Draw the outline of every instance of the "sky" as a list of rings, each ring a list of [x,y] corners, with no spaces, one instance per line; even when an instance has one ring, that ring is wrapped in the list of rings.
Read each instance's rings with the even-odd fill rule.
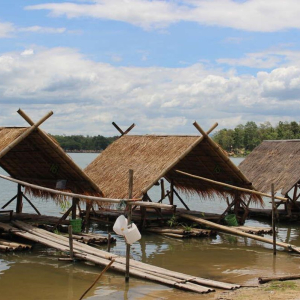
[[[232,128],[251,120],[259,124],[266,122],[276,125],[280,121],[300,121],[300,0],[294,0],[114,0],[83,0],[55,1],[39,0],[15,1],[0,0],[0,126],[28,126],[16,110],[20,108],[36,122],[51,110],[55,113],[40,127],[51,134],[70,135],[99,135],[110,136],[119,134],[110,123],[115,122],[125,131],[132,123],[137,124],[131,134],[199,134],[192,124],[196,120],[206,131],[217,121],[219,125],[217,129]]]

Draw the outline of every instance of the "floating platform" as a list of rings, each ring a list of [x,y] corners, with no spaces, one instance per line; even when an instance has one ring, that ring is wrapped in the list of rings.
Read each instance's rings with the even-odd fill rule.
[[[240,286],[236,284],[226,283],[202,278],[173,271],[147,264],[130,259],[130,266],[129,271],[132,276],[152,281],[175,288],[198,293],[206,293],[213,292],[215,288],[231,290],[239,288]],[[69,239],[63,236],[55,234],[39,228],[30,225],[20,221],[12,221],[12,224],[8,224],[0,223],[0,228],[4,231],[16,236],[28,239],[28,240],[40,243],[44,245],[66,253],[70,253],[69,243]],[[126,258],[120,256],[74,241],[73,244],[73,252],[74,258],[94,263],[97,265],[106,266],[113,261],[110,269],[119,272],[124,273],[126,268]]]

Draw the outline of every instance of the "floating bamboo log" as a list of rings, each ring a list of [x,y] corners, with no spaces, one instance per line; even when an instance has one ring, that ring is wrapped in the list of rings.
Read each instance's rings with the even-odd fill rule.
[[[172,228],[164,227],[166,228],[156,227],[150,227],[145,230],[148,232],[150,232],[165,235],[176,237],[183,237],[181,238],[190,237],[206,237],[214,235],[216,233],[210,230],[203,229],[191,228],[190,230],[186,230],[182,228]]]
[[[258,280],[260,284],[262,284],[272,281],[280,281],[293,280],[300,279],[300,274],[295,274],[297,275],[289,275],[283,276],[285,275],[280,276],[266,277],[259,277]]]
[[[273,240],[268,239],[260,236],[258,236],[244,232],[237,230],[232,227],[229,227],[217,224],[203,219],[186,214],[181,214],[180,217],[188,219],[200,224],[208,226],[212,228],[218,229],[222,231],[230,233],[236,235],[250,238],[273,245]],[[295,252],[300,253],[300,249],[293,245],[282,242],[277,241],[276,244],[277,245],[286,249],[287,250],[291,251],[291,250]]]
[[[212,287],[227,289],[234,289],[240,287],[236,285],[200,278],[168,270],[136,261],[132,260],[130,262],[130,274],[142,278],[154,281],[163,284],[182,289],[199,293],[205,293],[213,291]],[[18,229],[7,224],[0,223],[0,228],[4,229],[12,233],[57,249],[64,252],[68,252],[69,250],[67,238],[32,226],[23,222],[17,221],[13,222],[21,229]],[[89,246],[78,242],[74,241],[73,248],[74,257],[105,266],[113,259],[116,260],[111,269],[124,273],[126,266],[126,259],[110,253]]]

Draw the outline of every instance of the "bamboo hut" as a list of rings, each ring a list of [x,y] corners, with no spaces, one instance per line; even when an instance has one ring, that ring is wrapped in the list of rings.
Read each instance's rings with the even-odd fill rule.
[[[38,123],[34,124],[26,114],[19,109],[19,113],[33,126],[27,127],[0,127],[0,165],[11,177],[28,183],[47,188],[56,189],[81,194],[97,196],[104,196],[99,188],[75,163],[63,150],[58,144],[54,138],[38,128]],[[16,213],[22,213],[22,197],[26,198],[35,210],[36,208],[24,194],[31,194],[46,199],[50,197],[55,201],[65,201],[62,197],[40,189],[25,187],[25,193],[22,192],[22,186],[18,184],[18,192],[16,196],[1,208],[5,208],[9,203],[15,199],[17,200]],[[73,203],[78,203],[79,199],[73,199]],[[52,113],[51,113],[44,119],[48,118]]]
[[[274,184],[275,188],[275,192],[287,197],[288,201],[284,203],[279,201],[276,205],[284,204],[289,216],[292,210],[300,211],[300,207],[296,201],[300,198],[300,194],[298,190],[300,181],[300,140],[265,140],[251,152],[239,166],[242,172],[252,181],[256,188],[263,192],[269,192],[271,188],[271,184]]]
[[[230,197],[236,206],[249,200],[249,193],[241,192],[209,182],[201,181],[184,175],[177,172],[178,170],[222,182],[249,189],[254,189],[251,183],[232,162],[224,151],[205,133],[201,137],[197,136],[169,135],[160,136],[156,135],[123,135],[102,152],[91,164],[86,167],[85,172],[98,186],[103,192],[106,197],[125,198],[128,193],[128,170],[131,169],[134,171],[133,197],[141,197],[146,201],[148,198],[147,193],[152,186],[158,184],[162,178],[166,179],[170,184],[169,199],[171,204],[173,204],[174,191],[177,195],[175,188],[183,193],[189,195],[196,194],[202,197],[207,198],[217,195],[225,198]],[[254,194],[251,201],[260,202],[261,198]],[[166,195],[165,191],[162,191],[162,200]]]

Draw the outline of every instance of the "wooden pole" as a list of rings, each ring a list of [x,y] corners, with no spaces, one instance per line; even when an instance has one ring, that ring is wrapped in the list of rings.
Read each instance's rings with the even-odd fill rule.
[[[125,281],[128,282],[129,280],[129,275],[130,269],[129,271],[130,257],[130,249],[131,245],[130,244],[126,244],[126,266],[125,277]],[[133,171],[131,168],[129,171],[129,198],[132,198],[133,186]],[[132,207],[129,203],[128,224],[128,226],[130,226],[132,217]]]
[[[6,203],[6,204],[1,207],[1,209],[3,209],[7,207],[10,203],[16,199],[18,195],[16,195],[11,199]]]
[[[16,211],[16,213],[22,213],[23,201],[22,196],[23,196],[21,188],[22,188],[21,184],[18,184],[17,190],[18,188],[17,195]]]
[[[40,125],[52,115],[54,113],[51,111],[47,114],[36,123],[34,124],[25,131],[17,138],[10,144],[3,149],[0,153],[0,158],[1,158],[6,154],[14,147],[27,137],[32,132]]]
[[[72,230],[72,226],[70,225],[68,226],[69,240],[70,253],[70,257],[72,260],[74,256],[73,249],[73,243]]]
[[[79,199],[77,198],[72,198],[72,212],[71,217],[72,219],[76,219],[76,212],[77,204],[79,201]]]
[[[221,182],[216,181],[206,178],[187,173],[179,170],[174,170],[177,172],[184,175],[194,178],[202,180],[215,184],[231,188],[232,189],[233,189],[245,192],[255,194],[266,197],[272,198],[272,195],[271,195],[253,190],[248,189],[235,186]],[[281,197],[277,196],[274,196],[274,198],[282,201],[286,201],[289,199]]]
[[[246,237],[263,242],[270,244],[273,244],[273,240],[259,236],[240,231],[231,227],[229,227],[218,224],[196,217],[186,214],[180,214],[180,217],[188,219],[193,221],[197,223],[205,225],[211,228],[215,228],[220,230],[226,232],[236,235]],[[289,251],[291,250],[295,252],[300,253],[300,248],[298,248],[290,244],[289,244],[282,242],[277,241],[276,244],[277,245],[284,248]]]
[[[164,180],[162,179],[160,180],[161,190],[161,199],[164,199],[165,197],[165,193]]]
[[[271,185],[272,201],[272,225],[273,241],[273,255],[276,255],[276,237],[275,220],[275,209],[276,209],[274,196],[275,196],[274,184]]]
[[[22,193],[22,195],[27,201],[36,212],[38,215],[42,215],[41,214],[39,211],[34,205],[26,196],[26,195]]]
[[[107,251],[110,252],[111,244],[111,233],[108,233],[108,239],[107,237],[108,241],[108,246],[107,244],[108,248]]]
[[[169,197],[170,201],[170,205],[174,205],[174,181],[175,180],[171,179],[170,186],[170,199]]]

